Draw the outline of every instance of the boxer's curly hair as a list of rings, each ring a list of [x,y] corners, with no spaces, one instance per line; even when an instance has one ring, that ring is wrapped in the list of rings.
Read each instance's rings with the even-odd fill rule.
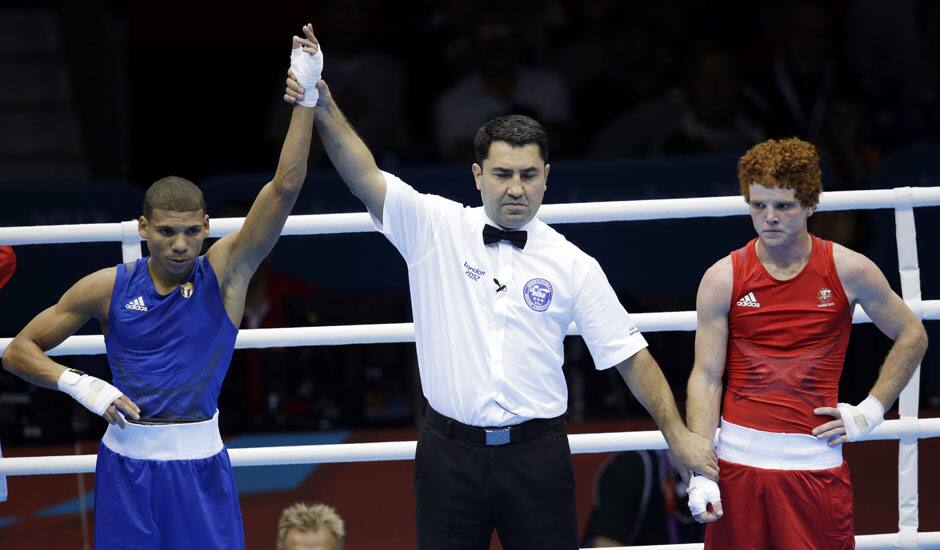
[[[770,139],[753,146],[738,161],[738,176],[741,192],[746,201],[749,201],[749,186],[756,183],[769,188],[777,188],[794,189],[796,198],[803,208],[817,206],[822,189],[821,173],[817,149],[811,144],[797,138],[778,139]]]

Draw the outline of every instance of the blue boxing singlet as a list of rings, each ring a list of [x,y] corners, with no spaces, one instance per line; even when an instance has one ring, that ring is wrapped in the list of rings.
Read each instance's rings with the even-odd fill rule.
[[[195,259],[193,270],[180,286],[167,295],[158,294],[149,273],[146,258],[118,265],[109,311],[108,333],[105,339],[108,361],[112,372],[114,385],[140,407],[142,419],[172,421],[202,420],[212,418],[217,408],[219,392],[230,362],[238,330],[232,323],[225,309],[216,275],[205,255]]]

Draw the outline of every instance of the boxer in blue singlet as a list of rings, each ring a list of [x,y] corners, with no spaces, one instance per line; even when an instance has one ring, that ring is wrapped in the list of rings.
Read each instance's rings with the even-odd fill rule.
[[[213,244],[204,255],[199,255],[210,228],[202,193],[192,182],[173,176],[160,179],[147,190],[139,223],[139,235],[147,241],[151,256],[95,272],[79,280],[55,304],[35,317],[3,352],[3,368],[34,384],[64,391],[110,423],[100,445],[96,469],[95,516],[95,545],[97,549],[237,549],[245,547],[240,508],[230,462],[218,431],[218,395],[229,364],[243,312],[248,284],[257,266],[272,249],[304,183],[314,118],[315,96],[310,103],[295,106],[274,178],[261,189],[241,228]],[[92,317],[101,322],[114,385],[57,363],[44,353],[78,331]],[[318,79],[323,61],[308,24],[302,38],[294,37],[290,74]]]

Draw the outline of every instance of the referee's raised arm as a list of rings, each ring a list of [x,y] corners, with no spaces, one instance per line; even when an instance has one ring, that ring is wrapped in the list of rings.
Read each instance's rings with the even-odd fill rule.
[[[315,84],[319,95],[316,105],[315,125],[326,152],[334,166],[353,194],[360,199],[370,212],[381,222],[386,191],[386,182],[378,168],[371,152],[336,104],[325,81],[321,79]],[[299,102],[303,97],[304,88],[296,81],[295,75],[290,73],[284,98],[289,103]],[[305,39],[318,44],[311,33]]]

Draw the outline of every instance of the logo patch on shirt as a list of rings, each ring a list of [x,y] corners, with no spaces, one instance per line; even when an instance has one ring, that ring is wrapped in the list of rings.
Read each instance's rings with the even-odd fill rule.
[[[749,292],[739,299],[736,304],[737,306],[759,308],[760,304],[757,299],[753,292]]]
[[[817,307],[831,307],[836,304],[832,301],[832,291],[827,288],[821,288],[817,294],[817,298],[818,302]]]
[[[480,279],[485,274],[485,270],[475,267],[471,265],[466,261],[462,264],[465,270],[465,275],[470,279],[476,281]]]
[[[192,295],[194,290],[194,286],[192,282],[186,282],[180,286],[180,291],[184,299],[189,299]]]
[[[548,280],[540,278],[530,279],[524,286],[523,291],[524,299],[527,305],[535,311],[542,312],[548,309],[552,300],[553,294],[553,289],[552,285]]]
[[[142,296],[140,296],[124,305],[125,309],[145,312],[149,310],[144,303]]]

